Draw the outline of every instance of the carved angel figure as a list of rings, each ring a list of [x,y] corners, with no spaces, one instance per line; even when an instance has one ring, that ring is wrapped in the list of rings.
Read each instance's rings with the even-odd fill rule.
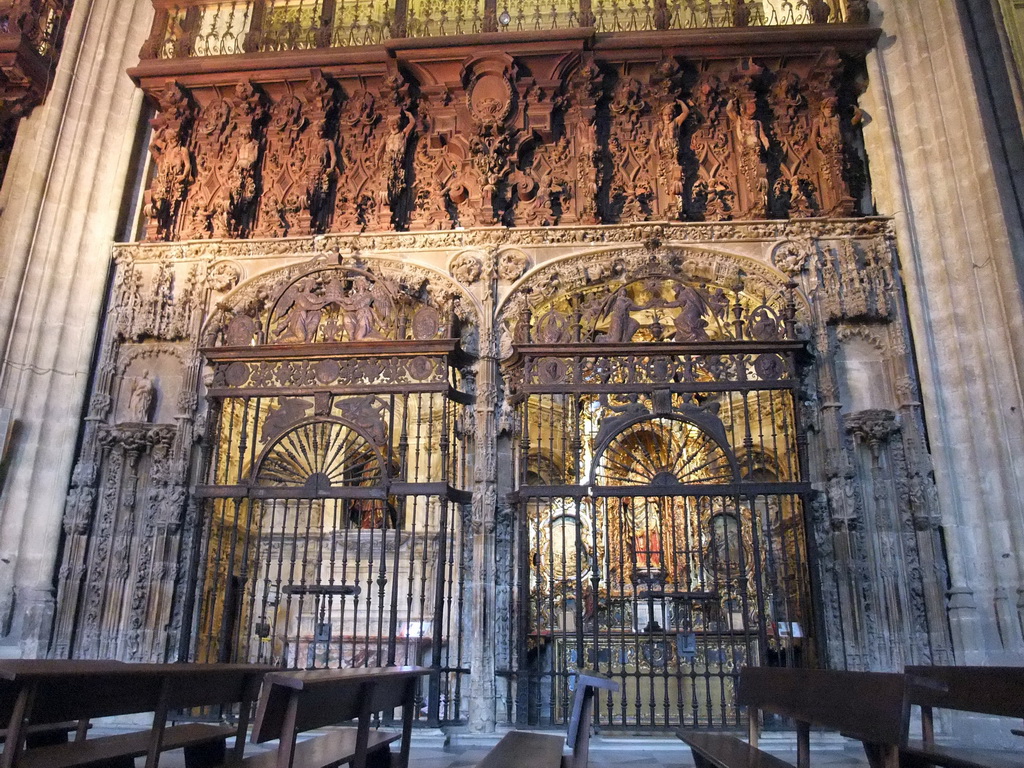
[[[371,281],[363,276],[358,276],[352,282],[352,287],[347,296],[341,298],[338,302],[343,312],[342,322],[348,340],[353,341],[384,338],[379,328],[386,327],[394,310],[394,301],[383,281]]]
[[[316,290],[316,281],[311,277],[305,277],[295,285],[289,304],[285,307],[283,315],[274,329],[275,340],[280,343],[294,342],[309,343],[314,339],[322,317],[323,310],[329,300],[319,295]]]
[[[616,292],[609,302],[604,314],[610,319],[607,333],[599,335],[598,340],[614,343],[629,342],[639,328],[639,322],[630,316],[631,311],[642,309],[628,295],[625,285]]]
[[[673,321],[675,328],[675,342],[708,341],[709,337],[706,330],[708,323],[703,319],[706,309],[706,304],[698,292],[692,287],[677,283],[674,288],[674,300],[663,305],[668,308],[678,308],[679,311]]]

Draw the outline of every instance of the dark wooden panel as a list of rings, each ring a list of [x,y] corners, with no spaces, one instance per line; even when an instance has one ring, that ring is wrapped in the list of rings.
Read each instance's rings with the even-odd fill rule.
[[[479,768],[554,768],[559,768],[562,759],[563,741],[562,736],[518,731],[513,731],[506,734],[501,740],[476,767]]]
[[[737,703],[780,714],[820,727],[831,728],[863,741],[884,744],[900,744],[905,737],[910,709],[905,700],[903,675],[891,673],[857,672],[805,669],[758,668],[747,667],[742,670],[737,688]]]
[[[280,738],[286,727],[288,703],[293,693],[301,693],[296,704],[294,731],[301,732],[333,725],[357,718],[366,703],[372,712],[395,708],[413,700],[415,681],[430,670],[417,667],[389,667],[391,668],[331,669],[272,674],[266,678],[265,689],[259,703],[252,739],[255,744]],[[372,697],[369,702],[364,701],[367,696]],[[380,693],[373,692],[380,686]]]
[[[1024,667],[961,667],[913,666],[906,668],[906,679],[907,693],[911,704],[1020,718],[1024,716]]]
[[[1014,756],[1009,752],[995,753],[990,750],[952,748],[935,745],[929,745],[919,741],[911,741],[901,751],[904,763],[909,766],[926,765],[938,765],[950,768],[1021,768],[1024,764],[1024,757]]]

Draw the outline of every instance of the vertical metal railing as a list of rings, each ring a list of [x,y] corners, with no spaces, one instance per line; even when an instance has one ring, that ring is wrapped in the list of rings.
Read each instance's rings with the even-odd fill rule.
[[[391,38],[455,36],[494,32],[522,32],[593,27],[597,32],[624,33],[668,29],[699,29],[867,22],[861,5],[847,0],[203,0],[175,4],[158,1],[153,30],[142,52],[143,58],[172,58],[379,44]],[[51,0],[54,9],[66,4]]]

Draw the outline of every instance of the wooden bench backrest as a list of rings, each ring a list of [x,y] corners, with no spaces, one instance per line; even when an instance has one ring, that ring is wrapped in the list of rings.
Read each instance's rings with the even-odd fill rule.
[[[36,695],[30,721],[40,723],[55,722],[174,709],[183,709],[239,702],[254,699],[262,674],[258,669],[220,668],[216,665],[189,665],[189,670],[161,671],[155,666],[141,665],[135,670],[132,665],[124,665],[119,669],[85,674],[72,671],[58,678],[40,679],[36,684]]]
[[[288,718],[294,716],[294,732],[299,733],[349,721],[371,713],[393,710],[414,700],[417,682],[423,670],[413,667],[392,667],[386,668],[300,671],[267,675],[257,712],[252,737],[253,743],[261,743],[280,738],[282,734],[289,731]],[[296,701],[294,715],[288,715],[289,702],[295,690],[303,691]]]
[[[747,667],[741,670],[737,694],[738,704],[786,716],[803,723],[837,730],[846,735],[871,743],[898,744],[904,741],[910,711],[904,693],[904,675],[894,673],[852,672],[809,669]]]
[[[573,766],[583,768],[587,765],[589,750],[589,738],[593,716],[594,698],[597,688],[613,692],[619,690],[619,683],[597,672],[580,670],[577,674],[571,716],[567,732],[566,744],[573,750]]]
[[[910,704],[941,709],[949,709],[1018,718],[1024,718],[1024,667],[968,667],[912,666],[905,669],[907,694]]]

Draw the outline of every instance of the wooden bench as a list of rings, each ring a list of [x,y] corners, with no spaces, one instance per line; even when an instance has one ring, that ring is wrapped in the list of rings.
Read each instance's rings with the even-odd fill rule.
[[[909,704],[921,706],[922,728],[922,740],[907,740],[903,748],[903,763],[908,767],[939,765],[955,768],[994,768],[998,766],[1022,766],[1024,760],[1003,760],[989,753],[984,754],[967,748],[935,744],[933,709],[945,709],[1017,718],[1024,718],[1024,667],[959,667],[915,666],[906,668],[906,690]]]
[[[87,721],[66,721],[57,723],[36,723],[27,726],[22,725],[21,736],[25,741],[26,749],[69,742],[69,734],[74,733],[77,740],[85,739],[90,726]],[[0,670],[0,743],[7,743],[10,725],[18,700],[18,696],[22,686],[11,679],[14,669],[26,665],[22,660],[7,660],[0,663],[6,671],[6,676]],[[83,668],[98,667],[102,665],[109,666],[110,662],[84,661],[61,662]]]
[[[587,768],[589,757],[589,743],[596,691],[600,689],[616,692],[619,688],[618,683],[596,672],[582,671],[577,674],[571,714],[566,738],[552,734],[517,731],[507,733],[476,768],[519,768],[526,766],[533,768]],[[571,748],[571,754],[563,754],[565,744]]]
[[[430,669],[418,667],[371,668],[319,670],[275,673],[267,676],[260,698],[252,736],[253,744],[279,740],[278,750],[246,757],[240,764],[246,768],[319,768],[350,763],[356,768],[392,766],[390,744],[400,738],[402,742],[395,766],[406,768],[419,678],[429,673]],[[399,706],[402,710],[402,732],[394,733],[371,729],[371,720],[376,713],[390,713]],[[299,734],[340,724],[357,719],[357,728],[336,728],[303,741],[298,741]]]
[[[862,742],[870,764],[875,768],[899,768],[899,746],[905,738],[909,709],[905,702],[903,674],[747,667],[741,671],[737,688],[737,704],[748,707],[749,743],[727,734],[702,732],[680,729],[676,735],[691,747],[697,768],[792,768],[788,763],[758,749],[759,711],[777,714],[793,719],[797,730],[797,767],[806,768],[810,765],[810,727],[832,729]]]
[[[108,768],[134,768],[134,758],[144,756],[146,768],[157,768],[162,751],[184,749],[186,766],[193,768],[215,765],[226,760],[226,737],[236,736],[235,754],[241,756],[251,704],[256,698],[262,678],[271,667],[252,665],[192,664],[124,664],[116,662],[34,661],[25,660],[0,663],[0,677],[17,688],[0,768],[76,768],[98,765]],[[150,730],[86,739],[84,726],[91,718],[154,712]],[[241,703],[238,727],[206,723],[167,724],[171,711]],[[83,721],[83,726],[74,742],[27,749],[26,735],[36,725],[66,722]]]

